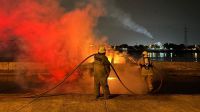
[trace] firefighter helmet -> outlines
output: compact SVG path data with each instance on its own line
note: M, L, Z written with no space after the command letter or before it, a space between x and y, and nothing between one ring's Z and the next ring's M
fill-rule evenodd
M147 51L143 51L142 55L143 53L143 57L148 57L148 52Z
M106 50L104 46L100 46L98 52L101 53L106 53Z

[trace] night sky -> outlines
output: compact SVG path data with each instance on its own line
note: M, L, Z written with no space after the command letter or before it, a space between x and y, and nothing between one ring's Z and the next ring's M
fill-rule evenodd
M131 45L140 44L147 44L156 42L181 44L184 43L184 27L187 26L188 32L188 44L200 44L200 8L198 0L105 0L106 2L105 6L107 10L107 16L101 17L98 24L97 29L97 33L103 35L107 36L109 43L114 44L127 44ZM113 17L109 15L112 14L115 9L119 10L130 17L132 21L136 23L145 28L153 35L154 39L152 39L145 35L129 29L125 27L120 21ZM70 0L62 0L63 4L70 4Z

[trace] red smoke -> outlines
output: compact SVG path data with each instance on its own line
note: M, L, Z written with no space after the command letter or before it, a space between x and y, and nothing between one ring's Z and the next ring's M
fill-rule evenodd
M20 54L18 58L22 61L23 59L19 57L26 56L29 60L40 63L52 74L52 78L47 80L54 81L58 81L62 79L66 73L70 72L84 57L88 56L88 50L90 46L94 39L94 35L93 30L96 24L98 17L102 15L103 12L98 3L88 3L83 7L75 9L69 12L65 12L64 8L60 6L58 0L1 0L0 3L0 41L6 45L11 37L15 37L19 41L18 45L23 53Z

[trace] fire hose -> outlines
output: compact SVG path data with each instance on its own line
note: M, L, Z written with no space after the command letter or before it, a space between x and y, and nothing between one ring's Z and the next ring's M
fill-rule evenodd
M161 74L163 73L159 73L158 76L159 76L160 83L158 87L152 91L151 92L151 93L155 93L159 91L161 88L163 84L163 76ZM138 65L136 61L132 58L131 58L128 56L127 56L130 61L135 64ZM155 70L153 69L155 69L159 72L161 72L154 66L153 65L152 70L155 74Z
M93 54L89 56L79 63L75 68L76 69L73 69L70 73L66 74L65 78L60 82L56 85L50 89L49 89L46 91L37 95L32 96L20 97L23 98L35 98L26 104L24 105L23 105L18 109L14 112L18 112L20 111L24 108L32 103L43 96L44 95L51 91L55 89L59 86L63 84L77 69L87 60L96 54ZM110 65L118 79L124 88L128 90L130 93L134 94L136 94L132 91L127 87L126 86L122 81L118 75L115 69L111 63L110 64Z
M155 93L159 91L160 91L160 90L163 85L163 77L160 72L159 75L158 75L160 80L160 84L159 84L158 88L154 89L151 93ZM152 70L153 70L154 74L155 73L154 69L157 69L158 73L160 71L154 66Z

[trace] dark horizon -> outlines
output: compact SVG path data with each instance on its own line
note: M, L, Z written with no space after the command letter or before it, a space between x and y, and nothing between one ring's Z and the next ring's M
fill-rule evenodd
M141 33L136 32L124 27L118 20L109 16L102 17L99 22L98 28L100 33L107 36L109 43L114 44L122 44L124 43L132 45L136 44L145 44L158 42L165 43L186 44L184 39L185 35L185 25L187 28L187 42L190 46L190 44L200 44L200 27L199 29L200 21L200 13L198 12L200 8L198 5L198 1L192 0L150 0L109 0L107 3L107 9L114 6L117 9L128 15L131 19L131 20L145 28L153 35L154 39L149 38Z

